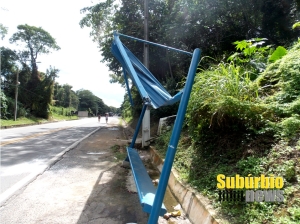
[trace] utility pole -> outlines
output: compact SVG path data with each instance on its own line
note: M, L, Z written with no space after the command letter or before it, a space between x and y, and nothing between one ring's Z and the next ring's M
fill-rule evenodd
M147 107L143 120L142 125L142 147L147 146L149 143L146 142L150 139L150 109L151 108ZM144 38L147 42L148 40L148 35L149 37L148 28L148 17L149 11L148 4L148 0L144 0ZM145 66L145 67L149 69L149 45L145 43L144 44L144 55L143 62Z
M17 105L18 93L19 77L19 68L17 68L16 82L15 89L15 104L14 117L14 121L16 121L17 117Z

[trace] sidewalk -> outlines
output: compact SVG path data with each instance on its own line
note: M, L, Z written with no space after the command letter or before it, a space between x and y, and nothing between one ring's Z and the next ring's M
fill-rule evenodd
M19 193L8 200L0 209L0 219L2 224L36 224L40 223L51 224L103 224L113 224L136 223L143 224L147 223L148 215L142 211L137 194L129 192L126 187L126 183L130 170L120 167L121 163L126 150L127 140L124 134L128 135L128 129L125 133L123 128L116 125L108 124L84 140L76 147L65 154L54 164L50 168L40 175L32 182L18 192ZM169 223L160 217L159 224Z

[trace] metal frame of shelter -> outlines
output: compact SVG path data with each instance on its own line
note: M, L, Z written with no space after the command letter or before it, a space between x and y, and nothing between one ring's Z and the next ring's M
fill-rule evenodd
M150 213L148 224L156 224L159 215L163 215L163 212L166 211L164 206L163 201L171 170L173 164L182 127L195 76L201 53L200 49L195 49L193 53L188 52L163 45L147 41L115 32L114 33L114 39L112 45L112 52L114 55L122 65L123 69L123 73L131 103L132 105L132 100L127 78L130 77L132 81L136 86L143 100L143 108L131 143L127 150L128 154L127 159L130 163L141 203L143 207L143 211ZM149 184L153 186L147 173L134 147L135 143L147 106L151 106L155 109L161 106L169 105L179 101L180 99L180 103L173 129L159 181L158 187L154 191L154 193L148 194ZM169 94L155 77L151 73L122 43L118 37L121 36L148 44L187 54L192 56L191 63L189 69L188 74L184 88L179 93L174 96L170 96Z

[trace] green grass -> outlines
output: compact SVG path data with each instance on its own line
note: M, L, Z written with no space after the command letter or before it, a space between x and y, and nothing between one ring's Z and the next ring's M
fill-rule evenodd
M42 123L55 121L72 120L76 120L78 119L77 115L75 116L71 116L71 111L75 111L75 109L73 108L67 108L51 106L50 118L48 120L46 119L35 117L30 115L25 117L18 117L16 121L13 120L15 119L0 119L1 124L0 122L1 127L6 126L6 127L10 127L18 125L23 125L38 124Z
M54 114L51 119L48 120L40 118L32 117L26 118L28 117L21 117L16 119L18 120L15 121L11 119L7 120L1 119L0 120L1 127L5 127L4 126L8 127L12 127L18 125L28 125L33 124L31 125L37 124L49 122L53 121L72 120L76 120L79 118L76 116L66 116Z
M134 117L125 117L124 119L126 123L128 123L132 122L133 118Z
M115 145L110 148L114 154L115 158L116 156L117 161L121 161L125 159L127 155L125 152L124 146L116 145Z
M178 146L176 156L173 164L182 179L199 192L209 198L215 209L229 220L229 223L262 223L267 224L276 223L280 224L287 223L292 224L300 223L300 188L299 184L300 180L300 106L300 89L299 64L300 42L298 42L287 54L273 63L268 64L264 72L256 74L258 78L253 80L249 78L252 70L247 70L245 66L231 63L221 63L197 74L186 115L186 125ZM218 202L217 178L218 173L233 177L237 174L244 177L250 174L255 177L259 177L260 175L282 177L284 182L284 202L269 203L263 202L246 203ZM165 133L156 140L156 147L163 157L169 141L169 133Z
M55 114L53 114L52 119L49 120L76 120L79 118L76 116L67 116Z
M215 140L212 136L207 136L207 140L202 144L193 144L187 132L183 132L178 146L176 156L174 162L174 167L179 173L181 180L185 181L198 192L210 199L211 203L218 213L217 214L227 219L231 223L264 223L268 224L275 223L283 223L295 224L300 222L300 202L299 198L300 192L300 188L299 184L300 178L299 172L300 168L300 161L299 157L300 147L300 134L296 135L292 140L285 140L275 141L271 144L265 145L267 143L261 139L253 139L247 143L255 145L259 149L265 151L263 157L256 152L249 156L235 159L235 155L241 152L240 146L233 147L229 150L228 146L223 154L217 146L219 142ZM271 175L283 177L284 181L284 203L268 203L264 202L260 203L247 203L219 202L216 186L217 182L216 177L219 173L228 176L233 176L237 174L241 176L246 176L251 173L254 176L260 176L260 174ZM168 146L170 133L165 133L156 140L156 148L161 156L164 157ZM225 141L233 141L228 134L226 139L224 134L221 143L225 147ZM242 151L245 156L249 148L245 147Z
M3 126L7 126L22 125L33 124L47 122L47 120L33 117L32 118L20 117L22 118L17 118L17 120L16 121L12 120L6 120L2 119L0 120L1 124L1 128Z

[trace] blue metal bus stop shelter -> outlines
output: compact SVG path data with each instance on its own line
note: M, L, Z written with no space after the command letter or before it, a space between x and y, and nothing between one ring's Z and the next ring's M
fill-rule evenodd
M131 103L132 103L132 99L128 82L128 78L130 78L135 86L136 86L143 100L143 108L131 143L129 147L127 147L127 159L130 163L138 193L139 199L144 211L150 214L148 224L156 224L159 216L163 216L167 212L163 202L171 170L174 160L186 111L195 76L201 53L200 49L195 49L193 53L188 52L163 45L147 41L115 32L114 33L114 39L111 48L113 54L122 65L124 78ZM147 106L151 106L156 109L162 106L170 105L180 101L176 118L167 151L157 190L153 185L151 180L137 152L134 148L135 143ZM168 92L153 75L120 40L120 36L143 42L152 45L187 54L192 56L191 62L188 73L185 85L183 89L172 97Z

